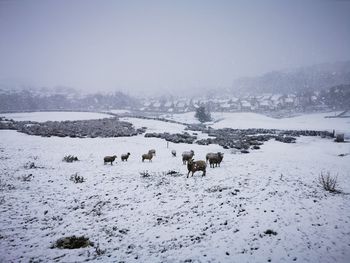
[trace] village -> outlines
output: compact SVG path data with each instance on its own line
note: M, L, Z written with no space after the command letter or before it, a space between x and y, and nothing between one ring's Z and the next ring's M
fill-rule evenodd
M161 97L161 98L142 99L141 106L136 109L140 111L158 112L179 113L192 112L201 105L204 105L212 111L221 112L274 112L286 110L287 111L300 111L305 112L326 111L331 109L324 101L324 97L322 97L320 92L310 92L308 96L295 94L263 94L259 96L250 95L236 96L231 96L212 98L205 97L199 98L178 98L174 99Z

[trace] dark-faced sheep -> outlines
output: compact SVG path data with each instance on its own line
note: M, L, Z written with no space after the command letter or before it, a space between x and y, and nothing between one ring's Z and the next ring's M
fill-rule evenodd
M172 150L171 153L173 157L176 157L176 151L174 150Z
M115 160L117 156L115 155L113 156L105 156L104 159L104 164L109 163L110 162L112 166L113 164L113 163Z
M148 159L150 163L151 161L152 163L153 154L151 153L146 153L148 154L143 154L142 157L142 162L144 162L144 160Z
M214 163L216 168L218 165L220 168L220 164L223 159L223 153L219 152L215 153L208 153L206 156L206 161L210 163L210 167L214 168Z
M194 155L194 151L192 150L189 152L183 152L182 155L183 164L187 164L185 163L192 159Z
M205 176L206 174L206 166L207 168L206 162L202 160L196 161L193 160L193 159L189 159L187 163L188 172L187 179L189 176L190 172L192 172L192 177L194 173L194 172L198 171L202 171L203 172L202 176Z
M130 155L129 151L127 154L122 154L121 157L121 161L127 161Z
M156 150L154 149L150 149L152 150L148 150L150 151L147 153L152 154L155 156L156 156Z

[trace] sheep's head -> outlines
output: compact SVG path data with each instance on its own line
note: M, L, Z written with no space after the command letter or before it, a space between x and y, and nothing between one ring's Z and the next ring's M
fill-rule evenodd
M114 158L117 158L117 156L115 155L111 156Z
M130 152L128 152L127 154L129 157L130 153Z
M193 150L189 151L194 155L194 151Z
M189 161L188 159L188 165L190 165L190 166L194 163L194 159L190 159Z

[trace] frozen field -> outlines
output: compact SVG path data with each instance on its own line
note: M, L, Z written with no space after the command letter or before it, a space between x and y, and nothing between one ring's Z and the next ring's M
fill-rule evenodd
M108 118L113 117L113 116L106 114L97 113L91 112L31 112L25 113L0 113L0 116L4 116L7 118L12 119L16 121L34 121L38 122L53 121L63 121L67 120L71 121L78 120L82 120L97 119Z
M261 114L245 112L241 113L225 113L213 112L212 116L215 122L210 125L214 128L235 128L240 129L255 128L278 129L288 129L311 130L326 130L330 131L335 130L338 132L345 133L350 137L350 118L325 118L325 116L334 116L336 113L323 113L307 114L295 117L278 119L269 117ZM170 114L165 114L164 117L174 120L186 123L200 123L194 116L194 112L188 112L190 113L168 115Z
M343 157L337 155L350 153L350 143L335 143L331 140L317 137L300 137L295 144L286 144L275 141L266 142L260 149L247 154L233 154L217 145L207 146L171 143L168 149L164 140L139 136L102 139L103 138L85 139L30 136L12 131L0 130L0 262L81 262L87 260L101 262L350 262L350 154ZM207 177L202 177L199 171L194 177L186 178L187 169L180 159L181 151L195 150L195 159L204 159L206 152L224 151L224 159L220 168L207 168ZM95 243L95 247L70 250L50 248L58 238L72 235L85 236ZM149 131L164 132L182 132L184 125L129 118L133 125L150 127ZM330 194L317 185L317 178L321 172L329 172L333 175L337 175L342 194ZM141 155L153 147L158 152L152 162L141 162ZM103 164L103 156L114 154L119 157L113 166ZM76 155L80 161L72 163L62 162L62 158L69 154ZM69 179L75 173L85 178L85 182L76 184ZM132 154L127 162L121 162L119 156L127 151ZM179 176L166 175L169 170L179 171ZM250 121L267 125L268 119ZM33 161L37 167L30 169L25 165ZM171 149L177 150L178 157L171 157ZM342 128L350 130L347 122L343 120ZM235 126L233 119L226 119L228 125ZM266 229L274 231L276 235L265 234ZM249 122L248 116L241 117L241 122ZM143 177L139 174L146 172L151 176ZM317 129L309 122L310 128ZM296 119L296 124L302 122Z

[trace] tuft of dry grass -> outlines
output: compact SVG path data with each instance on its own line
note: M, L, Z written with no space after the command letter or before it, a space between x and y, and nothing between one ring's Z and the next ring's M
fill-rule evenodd
M330 172L328 171L327 173L321 172L321 173L318 178L319 185L320 184L323 188L323 189L332 193L339 193L341 192L338 188L337 176L332 176Z
M79 176L78 173L74 173L76 174L71 175L70 180L74 182L75 183L81 183L85 182L85 178L83 176Z

